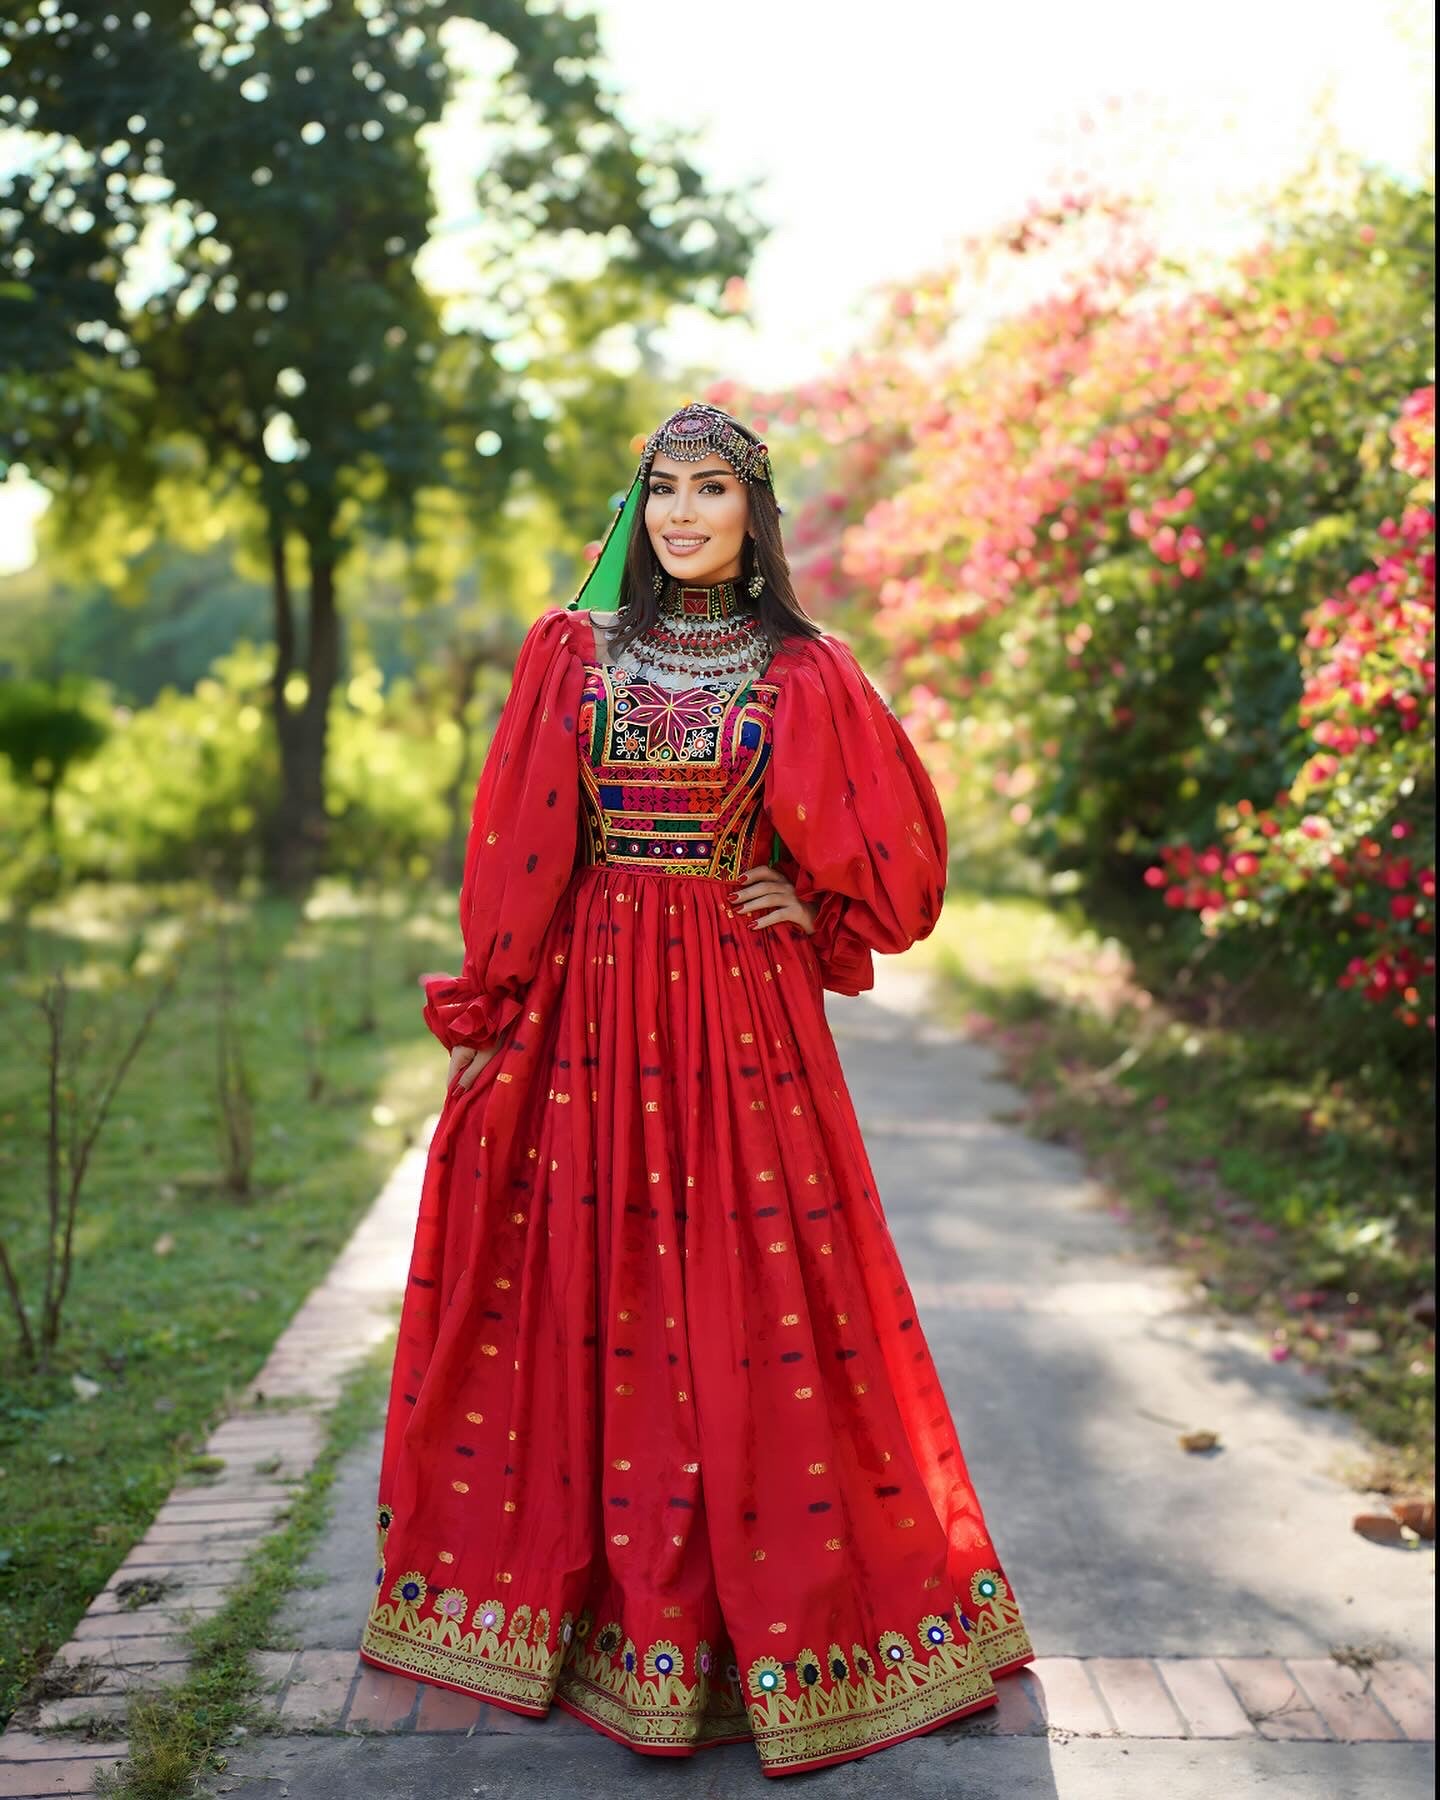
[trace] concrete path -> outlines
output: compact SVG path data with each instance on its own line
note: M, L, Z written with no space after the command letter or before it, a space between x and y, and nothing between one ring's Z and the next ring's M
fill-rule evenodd
M1020 1097L994 1074L989 1052L926 1020L923 980L882 958L876 992L854 1000L826 997L880 1188L995 1539L1041 1660L1002 1686L1002 1706L854 1763L797 1779L826 1796L919 1795L1195 1800L1256 1794L1292 1800L1407 1800L1433 1791L1433 1553L1381 1549L1354 1536L1349 1519L1364 1503L1341 1477L1365 1452L1342 1416L1316 1408L1317 1379L1270 1360L1260 1339L1205 1312L1130 1226L1113 1216L1074 1156L997 1121ZM476 1794L525 1800L555 1792L739 1797L773 1791L749 1745L719 1747L690 1762L638 1757L558 1711L541 1723L359 1666L354 1651L370 1594L378 1432L342 1466L332 1530L293 1596L284 1631L296 1648L267 1654L263 1669L275 1691L276 1735L247 1740L208 1791L249 1800L403 1800ZM1197 1457L1179 1450L1177 1433L1194 1426L1219 1432L1222 1448ZM383 1235L395 1293L405 1273L392 1226ZM0 1784L0 1795L68 1790ZM307 1352L324 1352L312 1318ZM391 1182L390 1218L404 1197Z

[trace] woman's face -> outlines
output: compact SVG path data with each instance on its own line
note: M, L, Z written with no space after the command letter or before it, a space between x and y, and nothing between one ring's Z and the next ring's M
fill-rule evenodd
M749 520L749 498L746 484L737 477L731 464L720 455L710 454L697 463L687 464L658 455L649 473L645 509L645 523L653 551L665 572L676 579L697 586L738 579L743 570L742 556Z

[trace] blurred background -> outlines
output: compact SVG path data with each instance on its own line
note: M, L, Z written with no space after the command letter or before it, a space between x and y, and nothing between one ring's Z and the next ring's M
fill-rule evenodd
M1413 1479L1431 1444L1434 1313L1429 1100L1434 1021L1433 39L1426 8L1342 0L1172 10L1124 0L985 8L729 0L722 10L530 0L273 0L260 4L0 0L0 1190L2 1702L16 1694L164 1494L194 1432L259 1359L441 1092L441 1063L419 1020L418 974L459 963L453 898L475 779L527 623L574 593L635 465L636 439L689 396L718 401L769 435L801 601L851 642L923 751L947 805L955 857L945 919L921 947L958 1022L992 1043L1027 1094L1032 1128L1076 1143L1224 1304L1263 1319L1276 1355L1313 1361Z

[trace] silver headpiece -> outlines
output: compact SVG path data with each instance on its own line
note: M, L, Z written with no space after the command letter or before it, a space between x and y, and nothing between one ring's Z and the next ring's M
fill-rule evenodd
M726 413L704 403L696 402L687 405L670 416L647 440L641 462L641 473L647 474L656 454L663 452L683 461L699 461L712 454L720 455L730 462L739 478L747 482L758 479L773 484L767 444L751 442Z

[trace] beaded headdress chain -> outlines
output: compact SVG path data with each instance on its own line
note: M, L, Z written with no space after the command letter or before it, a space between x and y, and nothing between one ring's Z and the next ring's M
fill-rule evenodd
M625 560L632 524L641 504L650 469L657 454L664 453L683 461L695 462L717 453L731 463L738 478L747 482L763 480L773 489L773 478L767 444L754 442L730 415L707 403L690 402L669 416L646 441L632 482L610 525L595 562L568 610L615 611L620 604Z

